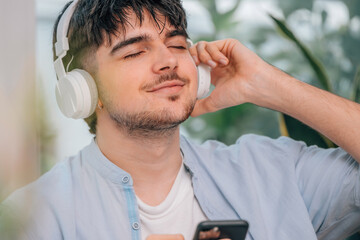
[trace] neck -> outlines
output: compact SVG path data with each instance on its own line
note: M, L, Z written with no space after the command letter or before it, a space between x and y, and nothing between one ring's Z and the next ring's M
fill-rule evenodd
M170 190L182 163L182 159L180 151L179 127L176 127L166 134L153 135L141 137L137 135L132 136L118 128L110 121L102 122L103 119L98 119L96 139L98 145L103 154L113 163L131 175L133 179L135 192L144 202L152 205L156 205L164 200Z

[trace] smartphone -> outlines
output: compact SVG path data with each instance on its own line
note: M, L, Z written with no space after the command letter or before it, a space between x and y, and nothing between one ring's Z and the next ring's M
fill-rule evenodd
M196 230L193 240L197 240L218 239L228 238L232 240L244 240L246 236L248 229L249 225L247 221L243 220L224 220L222 221L204 221L199 223Z

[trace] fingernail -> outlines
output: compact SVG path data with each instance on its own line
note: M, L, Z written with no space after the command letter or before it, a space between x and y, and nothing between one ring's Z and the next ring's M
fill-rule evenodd
M207 62L210 67L215 68L217 65L214 61L210 60Z
M228 61L227 60L222 58L222 59L219 60L219 62L223 65L227 65Z
M197 63L198 65L199 61L198 57L193 55L192 57L196 64Z

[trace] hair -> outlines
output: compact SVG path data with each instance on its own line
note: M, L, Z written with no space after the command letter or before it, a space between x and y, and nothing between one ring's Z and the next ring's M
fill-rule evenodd
M127 25L129 24L129 14L134 12L141 25L144 19L144 10L148 11L159 28L164 28L166 23L159 20L159 15L164 16L169 23L177 29L186 32L187 25L186 14L182 6L182 0L79 0L70 21L68 30L69 50L63 60L64 66L68 67L68 71L77 68L84 69L93 75L96 70L89 67L88 63L94 59L93 55L102 44L107 44L111 45L111 35L119 36L119 34L125 34ZM72 1L70 1L65 6L57 18L53 30L53 56L54 60L57 58L55 52L55 47L57 28L59 21L61 17ZM86 123L88 124L90 133L96 134L97 117L95 112L91 116L85 119Z

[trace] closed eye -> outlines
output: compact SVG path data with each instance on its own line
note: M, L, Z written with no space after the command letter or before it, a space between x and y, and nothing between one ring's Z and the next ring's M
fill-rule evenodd
M144 51L141 51L136 53L130 54L125 56L124 59L133 58L134 58L142 54Z
M182 46L170 46L171 48L182 49L186 49L186 47Z

